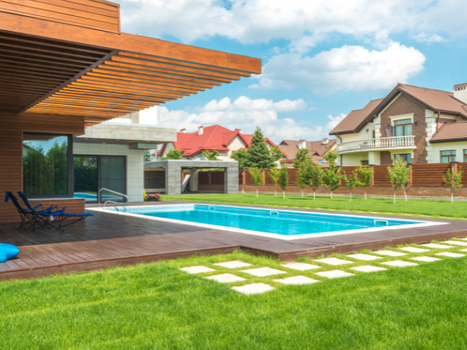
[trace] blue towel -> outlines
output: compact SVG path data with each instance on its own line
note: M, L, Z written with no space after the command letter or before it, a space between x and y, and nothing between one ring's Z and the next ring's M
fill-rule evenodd
M7 262L6 261L14 258L18 255L20 251L19 250L16 246L9 244L4 243L0 243L0 262ZM2 259L2 258L4 255L5 259L4 261Z

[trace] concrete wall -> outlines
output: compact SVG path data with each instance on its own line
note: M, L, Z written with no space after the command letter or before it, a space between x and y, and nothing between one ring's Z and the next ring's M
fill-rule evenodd
M144 200L144 164L143 159L144 150L137 150L129 149L129 145L100 144L82 143L74 142L73 147L74 147L73 152L76 155L101 155L126 156L127 176L127 194L129 197L130 202L140 202Z

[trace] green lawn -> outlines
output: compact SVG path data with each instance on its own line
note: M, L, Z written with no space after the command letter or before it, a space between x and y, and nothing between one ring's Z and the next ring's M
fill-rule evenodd
M295 195L288 195L283 199L282 194L277 196L265 194L259 194L258 199L255 194L248 193L235 195L215 194L186 195L178 196L162 196L162 200L177 200L207 202L231 204L238 204L293 208L336 210L345 211L401 215L402 214L408 214L416 216L428 216L437 218L442 217L451 217L455 219L467 218L467 201L461 201L452 203L448 201L422 200L410 200L406 202L402 199L397 199L396 204L393 204L393 198L369 198L366 200L363 198L354 198L350 202L348 197L335 197L331 199L328 197L317 197L316 200L308 196L303 197Z
M465 349L467 270L467 258L445 258L439 262L421 263L416 267L392 268L382 272L360 273L350 270L348 265L337 269L354 272L355 276L337 279L316 278L315 271L290 271L285 275L261 278L215 266L213 263L238 259L254 264L251 268L268 266L286 270L277 260L236 252L231 254L207 257L197 257L97 272L0 283L0 336L2 349L252 349L425 349ZM220 272L229 272L249 279L234 285L258 282L270 284L277 289L264 294L247 296L232 290L230 286L202 278ZM286 286L271 280L296 275L309 276L322 282L304 286ZM194 275L179 271L180 267L200 265L216 268L216 272ZM309 258L300 258L301 261L320 264ZM322 264L322 270L336 269ZM385 258L371 265L396 258ZM366 264L355 260L353 266ZM422 254L432 256L438 251Z

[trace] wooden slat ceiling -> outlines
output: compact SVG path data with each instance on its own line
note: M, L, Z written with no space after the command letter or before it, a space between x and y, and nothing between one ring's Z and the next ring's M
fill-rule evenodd
M6 112L84 116L88 126L93 124L175 100L251 75L244 71L142 54L119 50L104 49L87 46L0 32L0 104Z

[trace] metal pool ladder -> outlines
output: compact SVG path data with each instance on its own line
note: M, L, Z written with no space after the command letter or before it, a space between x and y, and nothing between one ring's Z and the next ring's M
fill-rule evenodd
M380 219L374 219L374 224L376 227L378 223L382 224L386 224L384 225L389 226L389 224L388 220Z
M101 192L104 191L110 192L117 195L122 196L126 198L126 201L123 203L110 200L104 202L104 209L107 203L112 203L120 205L124 207L129 201L129 197L126 195L122 193L117 192L106 188L101 188L98 193L98 204L100 208L101 206ZM118 210L116 207L115 208Z

